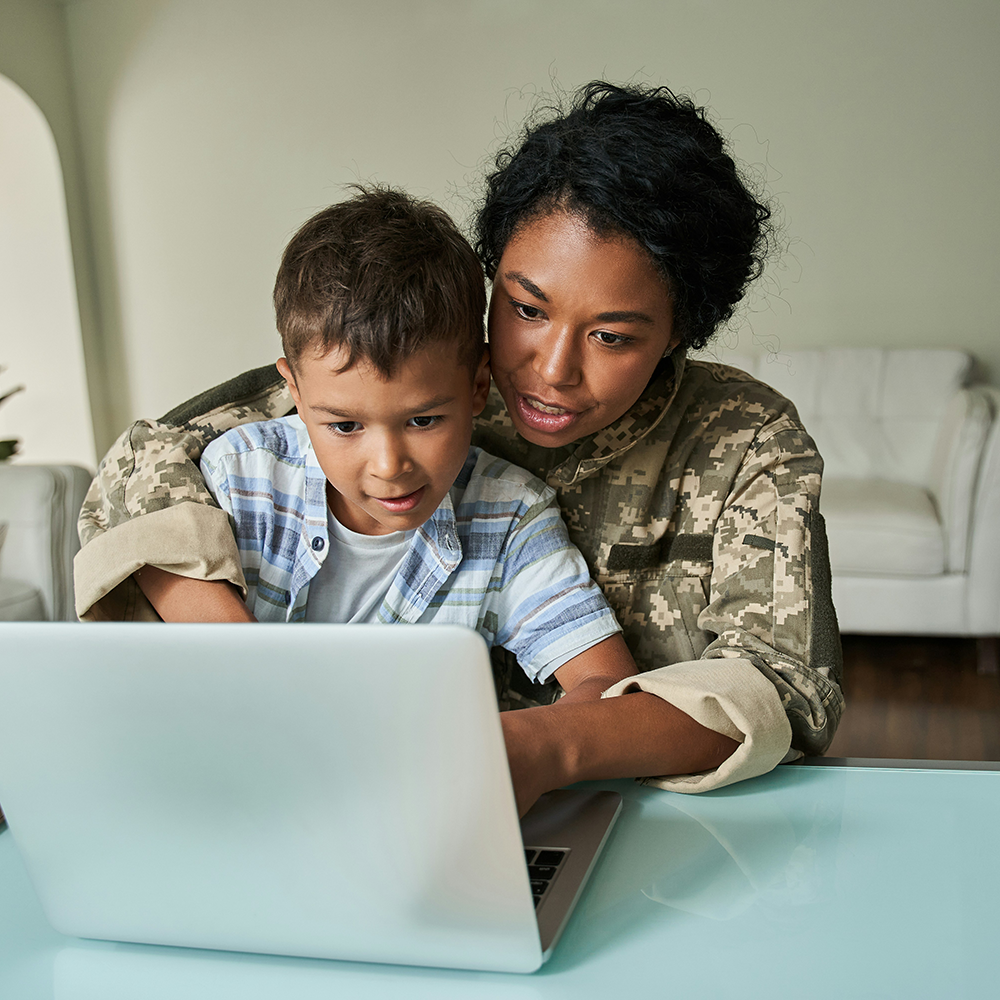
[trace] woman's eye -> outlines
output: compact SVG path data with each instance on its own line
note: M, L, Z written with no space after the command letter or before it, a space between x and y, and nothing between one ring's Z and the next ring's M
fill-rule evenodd
M349 435L360 429L361 425L356 421L342 421L332 423L328 425L333 432L338 435Z
M419 416L411 418L409 422L412 426L419 428L428 428L433 426L439 422L442 418L439 416L435 415L433 416Z
M536 307L523 303L518 302L515 300L511 300L511 304L519 315L523 318L529 320L534 320L543 317L544 313Z
M603 345L613 347L622 346L631 342L632 338L622 335L603 330L597 331L594 335Z

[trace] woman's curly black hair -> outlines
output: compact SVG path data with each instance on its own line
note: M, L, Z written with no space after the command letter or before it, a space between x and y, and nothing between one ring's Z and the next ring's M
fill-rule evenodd
M720 324L729 319L749 284L760 275L772 244L771 210L748 189L718 132L689 97L678 96L665 87L618 86L597 80L578 90L569 112L527 128L518 146L500 151L475 225L475 248L492 281L507 243L526 221L557 208L580 213L597 235L626 234L646 249L668 284L673 299L675 327L689 348L702 348Z

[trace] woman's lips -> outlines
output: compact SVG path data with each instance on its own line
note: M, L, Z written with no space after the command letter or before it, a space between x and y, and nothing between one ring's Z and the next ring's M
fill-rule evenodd
M517 393L516 403L518 414L525 425L535 430L545 433L556 433L565 430L579 417L576 412L562 408L550 406L532 398Z
M404 513L412 510L418 506L427 487L423 486L418 489L408 494L399 497L387 498L374 497L387 511L394 513Z

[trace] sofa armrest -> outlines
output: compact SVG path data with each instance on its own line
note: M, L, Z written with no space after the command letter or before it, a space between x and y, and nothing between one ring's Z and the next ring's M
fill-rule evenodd
M74 605L72 563L79 544L76 529L76 520L92 476L90 472L77 466L54 466L2 463L0 467L0 521L8 523L8 531L1 558L3 575L36 588L41 596L44 618L51 620L76 620Z
M993 405L986 387L978 386L961 390L951 400L938 432L928 476L928 485L935 501L944 531L945 545L945 569L950 572L964 572L968 569L975 516L976 486L983 458L983 452L994 421Z
M971 635L1000 635L1000 389L982 386L975 389L989 405L993 419L984 447L976 481L968 565L969 584L967 611Z

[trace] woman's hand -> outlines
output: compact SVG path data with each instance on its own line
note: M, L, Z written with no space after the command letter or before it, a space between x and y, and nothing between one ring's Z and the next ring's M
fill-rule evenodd
M544 792L577 780L565 772L566 762L559 725L561 717L550 712L555 706L510 711L500 715L519 815L523 815ZM557 705L588 701L599 701L603 692L621 679L637 674L637 668L621 634L617 633L596 644L565 663L554 674L564 692Z
M547 725L551 720L550 706L508 711L501 714L501 720L518 813L521 818L544 792L572 782L562 774L556 739L553 734L546 732Z
M602 700L601 693L621 678L613 675L605 684L600 671L590 675L586 670L577 684L553 705L504 712L501 719L519 816L523 816L543 792L579 781L695 773L717 768L739 747L737 741L703 726L681 710L653 694L639 691ZM621 665L620 652L610 639L593 649L612 643L603 652ZM634 664L622 676L634 674Z

